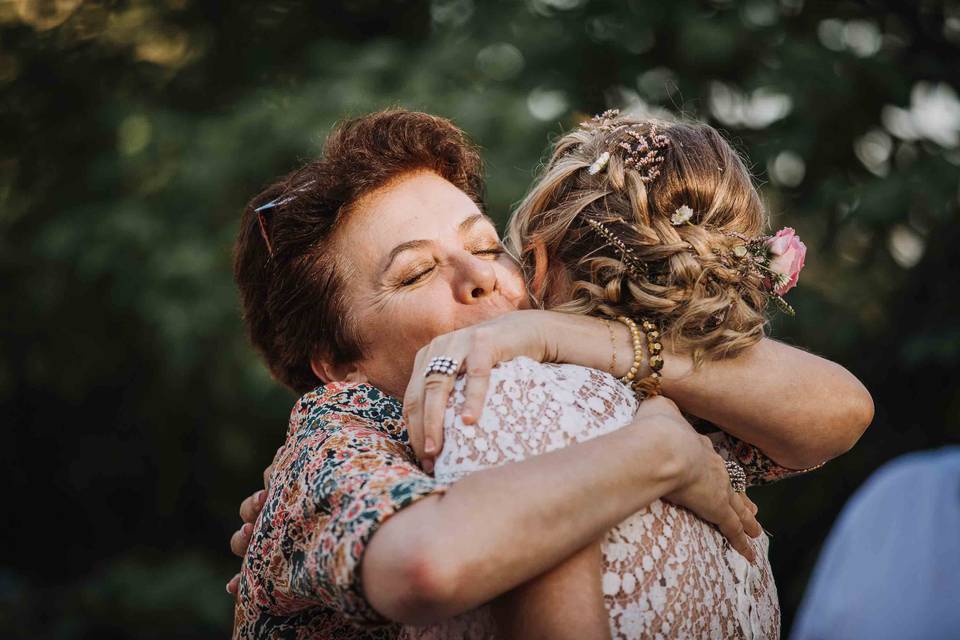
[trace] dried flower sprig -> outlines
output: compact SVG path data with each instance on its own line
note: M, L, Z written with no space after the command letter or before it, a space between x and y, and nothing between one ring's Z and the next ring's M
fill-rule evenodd
M647 273L646 265L637 259L631 249L614 233L608 229L604 223L590 218L586 218L586 222L593 228L595 232L605 239L607 243L615 247L621 255L621 261L624 267L635 280L641 280Z

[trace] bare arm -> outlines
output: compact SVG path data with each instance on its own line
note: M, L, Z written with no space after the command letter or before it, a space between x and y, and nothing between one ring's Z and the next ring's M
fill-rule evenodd
M872 420L873 404L869 393L858 379L841 366L797 348L765 338L738 357L721 361L708 361L695 371L689 356L666 349L662 391L686 411L712 422L743 440L755 445L780 464L795 469L809 468L850 450ZM453 383L448 378L432 377L424 381L418 375L430 356L451 353L463 361L468 376L464 422L474 422L482 409L489 369L496 363L523 355L542 361L571 363L602 370L610 370L612 349L609 330L602 319L547 311L521 311L437 338L421 352L404 401L410 427L442 443L442 415ZM619 323L611 323L618 354L616 376L623 375L633 357L629 331ZM424 453L422 441L412 443L427 462L438 450Z
M677 403L683 410L708 420L743 440L755 445L780 464L797 469L813 466L850 450L874 416L872 398L860 381L840 365L795 347L766 338L734 359L705 362L696 370L689 355L669 350L665 353L662 383L663 393ZM546 320L548 354L560 361L603 369L609 368L611 350L609 334L602 320L592 317L552 314ZM629 359L622 356L633 352L626 329L617 323L616 334L621 355L617 364Z
M362 575L365 597L384 616L405 623L426 624L453 616L482 604L548 570L601 536L608 528L663 495L690 508L709 521L716 522L738 550L751 558L753 553L743 528L760 535L755 521L731 490L725 469L706 438L696 435L685 421L664 414L637 421L611 434L519 462L473 473L452 485L444 496L429 496L393 515L373 536L363 558ZM701 485L706 491L691 488L685 496L671 489L683 473L709 473L713 479Z
M535 639L578 640L585 638L601 640L609 637L609 616L604 606L601 586L602 562L600 543L595 542L543 575L516 588L495 601L493 608L500 637L507 639Z

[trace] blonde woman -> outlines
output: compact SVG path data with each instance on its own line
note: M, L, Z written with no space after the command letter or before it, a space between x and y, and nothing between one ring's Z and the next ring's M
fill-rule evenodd
M794 285L806 251L789 229L772 238L762 236L769 219L741 158L717 132L706 124L671 124L631 119L610 111L560 138L545 169L513 216L505 243L521 264L531 295L544 309L604 317L634 325L634 352L617 352L611 331L611 371L621 362L635 360L626 384L606 372L570 365L547 364L520 357L493 369L480 419L464 422L465 380L458 380L445 419L444 445L434 467L437 480L450 484L476 471L516 461L602 435L629 423L643 397L657 394L662 348L693 355L693 363L734 357L763 339L769 300L785 306L781 295ZM499 625L500 637L611 637L778 638L781 616L764 535L754 541L755 565L733 550L716 529L682 508L657 500L559 567L504 596L492 605L432 627L407 627L410 638L493 637ZM756 448L724 434L714 436L724 456L741 460L752 485L791 474ZM432 346L450 353L451 344Z

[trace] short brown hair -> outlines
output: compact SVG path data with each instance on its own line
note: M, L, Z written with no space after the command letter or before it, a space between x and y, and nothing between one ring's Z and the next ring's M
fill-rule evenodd
M647 317L659 323L674 347L693 355L695 362L734 356L761 339L765 332L767 296L762 278L753 270L744 271L728 258L740 237L760 234L768 226L768 215L740 156L714 127L698 122L660 122L620 116L607 128L579 128L559 138L541 175L514 214L505 239L527 276L533 272L534 245L543 246L549 262L562 268L555 274L565 280L566 287L547 284L547 290L569 290L569 299L549 301L555 309L574 313ZM659 176L647 183L638 167L628 165L620 146L631 140L625 133L628 129L650 136L656 131L670 142L659 153L662 160ZM590 221L602 223L616 235L645 267L648 273L627 277L618 250L591 228ZM671 215L684 204L694 209L692 224L672 225ZM592 173L587 169L605 151L612 151L605 169Z
M244 321L251 342L263 356L274 378L301 394L322 383L311 369L311 359L320 354L337 363L350 362L362 357L363 347L345 304L343 282L331 244L334 230L360 199L412 171L432 171L455 185L480 205L483 193L483 171L479 155L462 130L445 118L393 108L340 122L326 140L321 156L273 183L249 202L243 213L234 256L234 275L240 294Z

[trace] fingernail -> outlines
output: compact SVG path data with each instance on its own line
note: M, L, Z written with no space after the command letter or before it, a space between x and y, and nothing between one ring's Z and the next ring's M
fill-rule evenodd
M229 587L229 583L227 583L225 587L225 590L228 595L233 595Z
M266 495L267 494L266 490L260 490L257 495L256 501L259 506L261 506L265 503Z
M434 462L430 459L425 459L423 462L423 468L426 473L432 473L434 468Z
M464 411L461 415L461 419L464 424L472 424L474 420L473 412L468 411Z
M245 523L242 528L242 533L244 536L248 536L252 533L253 525L249 523Z
M424 449L425 447L425 453L430 454L435 452L436 445L434 441L431 437L426 437L425 442Z

